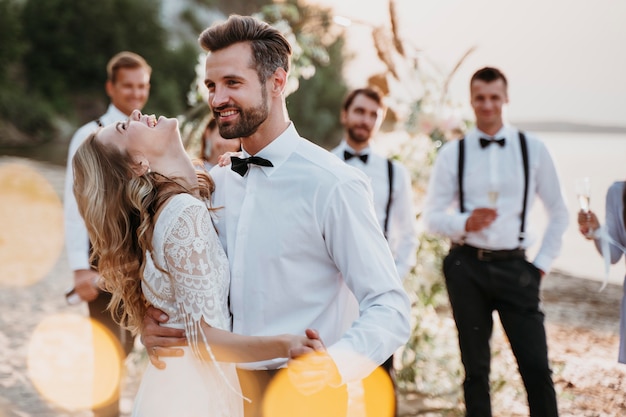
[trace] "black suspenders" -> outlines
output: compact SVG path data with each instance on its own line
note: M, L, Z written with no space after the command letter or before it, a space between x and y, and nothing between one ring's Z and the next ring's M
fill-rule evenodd
M388 228L390 209L392 200L393 182L393 165L391 159L387 159L388 174L388 178L389 188L388 199L386 207L386 214L384 224L384 235L386 239L388 235Z
M529 166L527 144L525 134L521 131L519 131L520 146L522 154L524 173L524 191L519 238L520 246L525 236L525 224L527 207L527 203L529 179ZM459 208L461 213L465 213L464 200L463 183L464 161L465 160L464 153L464 138L459 140L458 178L459 198Z

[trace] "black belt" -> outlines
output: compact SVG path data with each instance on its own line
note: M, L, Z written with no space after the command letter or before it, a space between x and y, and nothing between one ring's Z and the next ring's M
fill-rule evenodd
M453 243L450 249L456 249L476 258L481 261L495 261L519 259L525 259L526 257L524 249L500 250L492 250L479 248L464 244L462 245Z

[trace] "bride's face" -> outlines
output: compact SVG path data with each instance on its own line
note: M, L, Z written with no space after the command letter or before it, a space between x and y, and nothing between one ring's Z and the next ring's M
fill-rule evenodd
M161 156L171 148L172 143L180 143L180 136L177 119L162 116L157 119L154 115L144 115L138 110L134 110L127 121L109 125L103 128L97 135L97 140L106 145L112 144L119 148L122 152L127 152L131 155L143 156L150 159L155 156Z

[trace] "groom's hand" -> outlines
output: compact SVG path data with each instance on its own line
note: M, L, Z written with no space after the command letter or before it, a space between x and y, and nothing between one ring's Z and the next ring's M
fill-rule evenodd
M187 341L184 330L161 326L160 323L166 323L169 317L162 311L150 306L146 312L143 320L141 332L141 340L147 350L151 362L157 369L164 369L166 366L165 362L159 360L159 357L179 356L183 356L184 352L182 349L174 347L187 345Z

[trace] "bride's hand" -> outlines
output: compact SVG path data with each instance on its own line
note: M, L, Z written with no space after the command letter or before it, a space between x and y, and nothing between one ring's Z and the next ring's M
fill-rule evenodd
M242 156L242 152L226 152L218 157L218 165L222 167L230 164L231 162L231 156L235 156L239 157Z
M315 352L324 352L326 349L323 342L316 331L311 329L307 329L306 336L289 335L288 357L292 359L303 355Z
M291 358L288 365L287 370L290 381L303 395L310 395L316 393L328 386L337 386L341 384L341 376L334 361L327 352L316 330L307 329L306 333L309 343L319 342L323 348L315 351L293 350L290 352Z

